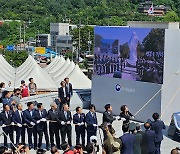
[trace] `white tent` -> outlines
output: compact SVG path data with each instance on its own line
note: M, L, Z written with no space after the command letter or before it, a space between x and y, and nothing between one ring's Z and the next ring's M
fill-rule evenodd
M51 70L54 66L55 65L57 64L60 58L59 56L56 56L48 66L44 68L44 69L48 71L49 70Z
M50 68L52 69L48 69L46 70L49 74L53 74L57 73L60 68L61 70L61 67L63 67L66 61L62 56L61 56L56 63L57 64L52 65L54 66Z
M73 85L73 88L76 89L90 89L91 87L91 80L83 73L79 67L79 65L76 65L75 68L67 77L69 77L70 81Z
M32 77L37 85L38 89L45 90L57 90L57 87L55 83L51 77L51 76L38 65L32 56L29 56L25 62L18 68L17 67L16 74L16 78L15 87L19 87L20 85L21 80L25 80L27 84L29 79L31 77Z
M2 55L0 55L0 71L1 69L0 74L0 82L4 82L6 85L7 87L7 85L9 82L9 81L11 82L11 86L13 86L15 81L15 74L14 76L15 72L15 69L6 61Z
M67 68L63 71L61 71L61 74L60 74L53 79L58 83L60 83L63 79L64 81L64 78L68 76L75 68L75 63L72 61L71 61Z

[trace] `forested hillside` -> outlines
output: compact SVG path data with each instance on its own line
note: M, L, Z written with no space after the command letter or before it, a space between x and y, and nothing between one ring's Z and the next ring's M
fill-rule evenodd
M170 12L163 17L150 17L144 14L138 12L137 8L140 2L142 2L145 0L0 0L0 19L9 19L20 20L24 23L26 23L27 29L26 28L27 36L25 37L34 36L37 31L41 33L49 33L49 22L69 22L73 24L77 24L79 23L83 24L102 25L125 25L127 21L134 20L149 21L147 20L160 21L179 21L180 11L180 0L153 0L153 5L165 5L170 7ZM17 34L19 30L15 27L18 27L19 23L14 23L11 25L5 25L0 27L0 42L5 38L7 39L7 35ZM8 38L10 42L15 42L11 39L16 39L16 37ZM14 28L8 31L6 29L12 27Z

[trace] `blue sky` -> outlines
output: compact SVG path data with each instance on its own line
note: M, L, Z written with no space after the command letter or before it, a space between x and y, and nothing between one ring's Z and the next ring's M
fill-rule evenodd
M136 33L138 37L140 42L144 41L143 40L149 33L152 29L153 28L137 28L121 27L105 27L98 26L94 28L96 29L95 30L94 33L100 35L105 39L119 39L119 41L120 45L121 45L129 41L133 32L137 32Z

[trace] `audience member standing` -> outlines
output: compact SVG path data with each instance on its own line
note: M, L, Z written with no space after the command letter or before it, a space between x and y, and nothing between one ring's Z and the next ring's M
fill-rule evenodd
M76 114L73 115L73 124L75 124L76 140L76 145L79 144L80 144L80 136L82 141L82 146L85 147L85 115L86 114L82 113L82 108L80 107L76 107Z
M133 147L135 139L135 136L134 135L129 133L129 126L126 124L125 123L122 127L123 134L120 138L122 142L122 154L133 154Z
M63 104L69 103L68 102L69 98L70 99L68 91L68 87L67 89L66 84L63 80L61 83L61 87L59 88L58 89L58 99L59 97L60 106L59 107L61 111ZM69 107L69 104L68 105Z
M36 83L34 83L34 79L33 78L29 78L29 82L30 82L28 86L29 86L29 90L30 96L37 95L38 94L37 87Z
M55 134L56 144L57 148L60 149L60 137L59 132L60 126L59 127L60 123L60 122L58 118L59 116L57 105L55 102L52 102L51 105L51 109L48 111L47 120L49 120L49 129L50 139L51 147L54 147L55 146L54 141L54 136Z
M49 150L49 138L47 128L47 124L46 119L47 117L47 113L46 108L45 110L42 104L43 103L38 103L37 105L37 109L39 109L34 112L36 112L35 114L35 118L37 121L36 129L39 136L38 148L41 148L42 144L42 140L43 134L44 133L46 144L46 149Z
M21 96L22 98L27 97L31 96L30 95L29 91L29 87L26 85L24 79L23 81L22 79L20 88L21 92Z
M151 130L150 129L150 123L146 122L144 125L144 126L146 130L145 129L146 136L147 148L148 154L155 154L156 147L155 146L155 140L156 134L155 136L155 131Z
M11 96L11 92L9 91L4 91L4 98L2 99L2 103L5 104L9 105L10 108L13 109L12 106L13 105L15 105L15 100L14 102Z
M141 154L147 154L147 144L146 140L147 142L146 135L145 131L142 131L141 126L140 124L136 124L136 130L137 132L135 133L140 134L142 135L141 148Z
M12 119L12 121L16 124L15 128L16 134L16 145L20 144L19 143L20 138L21 136L21 143L25 143L25 128L24 123L25 125L25 119L23 113L23 108L22 104L18 103L20 104L17 104L17 109L14 113Z
M70 96L70 98L73 94L73 89L72 85L69 81L69 78L65 78L64 80L66 84L67 89L68 87L68 92Z
M156 154L160 154L160 150L161 142L163 139L163 134L162 130L166 128L164 122L160 120L159 119L159 115L158 113L154 113L152 116L152 117L154 120L155 121L151 123L151 129L155 131L156 136L155 141L156 150Z
M66 142L65 141L66 136L67 134L68 142L69 146L72 146L72 142L71 138L72 132L72 128L71 123L72 119L71 112L69 110L68 104L64 104L63 106L63 110L59 112L59 120L61 124L60 131L61 131L61 135L62 143Z
M20 103L20 94L21 90L18 88L16 89L14 89L14 93L12 97L13 101L15 101L15 103L16 105Z
M25 110L23 114L24 114L26 124L27 124L28 141L28 142L30 150L32 147L33 149L32 135L34 138L34 150L38 149L37 148L37 137L36 126L35 126L37 122L35 118L35 116L36 116L33 102L28 102L27 105L28 109Z
M96 136L97 130L97 125L98 127L97 122L97 118L95 110L95 107L92 103L89 108L90 111L86 114L86 118L87 130L87 144L90 143L90 137L92 136Z
M5 88L5 84L6 83L2 82L0 84L0 102L2 102L2 99L4 95L4 91L8 90Z
M8 104L4 104L3 107L3 111L0 116L0 120L2 124L1 126L3 130L6 134L5 136L4 134L4 146L7 147L8 147L7 141L7 137L9 134L9 137L12 143L14 143L13 134L13 125L12 127L13 123L12 119L13 113L13 112L14 111L10 110L10 106ZM12 148L12 145L11 146Z
M136 124L133 122L132 121L129 125L129 127L130 131L133 135L134 133L135 139L133 147L134 154L141 154L141 150L142 136L140 133L135 132L136 130Z

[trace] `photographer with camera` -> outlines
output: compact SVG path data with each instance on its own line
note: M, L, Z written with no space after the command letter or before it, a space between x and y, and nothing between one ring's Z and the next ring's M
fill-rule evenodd
M122 143L120 138L115 138L115 130L113 129L110 130L108 126L109 125L104 125L104 128L103 128L106 133L107 137L107 138L104 142L104 148L103 148L106 153L107 154L120 154L121 152Z
M108 128L109 130L113 129L112 124L114 120L115 120L117 119L113 117L112 108L113 107L109 104L106 104L104 108L105 108L106 111L103 113L103 124L106 123L107 123ZM104 142L107 138L107 135L105 134L107 134L105 130L103 130L104 138Z
M87 130L87 144L90 143L90 137L92 136L96 136L97 130L97 125L98 127L97 122L97 118L95 110L95 107L92 103L89 108L90 111L86 114L86 118Z

